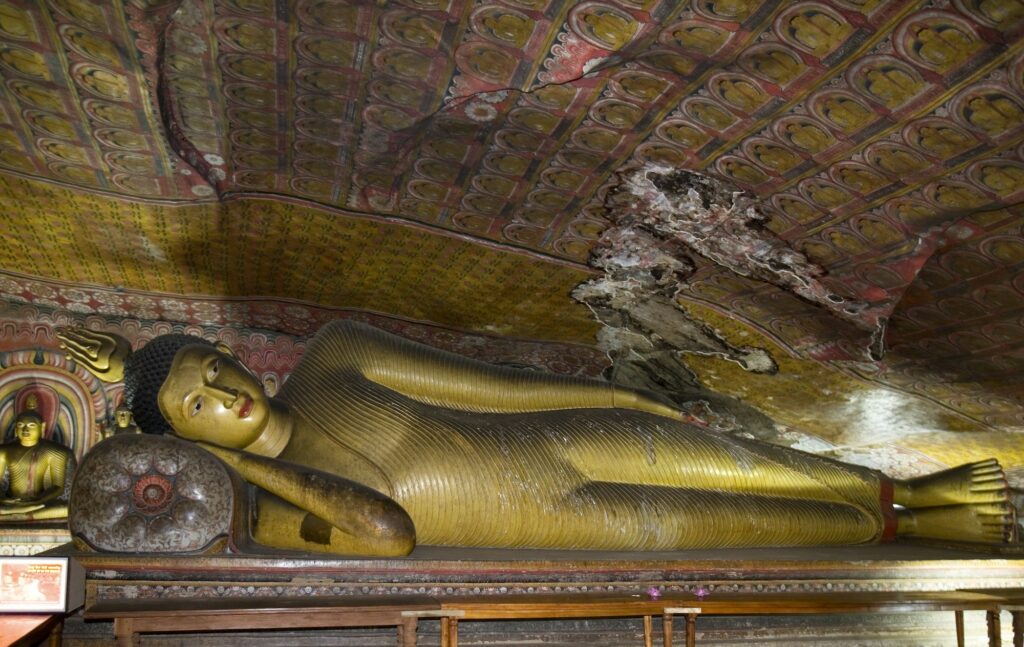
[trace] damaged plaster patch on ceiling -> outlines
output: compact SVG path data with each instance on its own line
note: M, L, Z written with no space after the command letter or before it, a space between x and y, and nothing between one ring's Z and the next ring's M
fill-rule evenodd
M740 275L771 283L825 308L838 317L868 330L877 330L885 315L868 303L846 299L833 293L819 280L826 272L762 226L766 217L758 208L753 198L722 180L690 172L652 165L648 165L620 175L622 183L608 196L608 206L615 215L619 226L643 228L656 238L684 248Z
M610 377L616 383L663 393L694 417L715 428L732 431L739 430L761 437L775 436L775 425L768 417L734 399L705 389L680 359L681 352L718 357L736 363L748 371L761 374L774 374L779 368L768 352L760 348L730 344L712 329L690 315L677 301L677 292L694 269L686 243L677 237L668 236L644 223L635 209L624 209L611 198L616 226L607 229L589 264L604 271L604 276L582 284L572 293L575 299L587 305L604 327L598 334L598 346L607 353L612 362Z
M662 392L715 427L745 432L777 440L777 431L771 420L735 399L710 392L686 366L680 355L688 354L715 357L734 362L750 373L774 375L779 367L767 349L731 344L713 329L689 313L678 301L679 292L695 269L694 254L743 276L769 282L823 307L843 319L881 334L886 318L864 303L847 300L832 293L819 281L825 271L759 225L764 217L751 199L727 183L698 174L651 165L620 173L620 184L608 193L606 204L613 226L605 231L589 263L605 272L603 276L580 285L572 296L589 307L604 327L598 337L599 345L612 359L614 381Z
M678 292L695 268L690 255L695 253L740 275L773 283L823 307L840 317L871 329L879 328L881 317L864 303L849 301L832 293L818 280L825 271L757 225L764 219L752 200L725 182L694 173L649 164L620 174L620 184L609 192L605 202L614 226L606 230L589 263L605 272L604 276L579 286L573 297L591 307L600 321L616 330L603 335L607 351L621 355L624 345L637 352L645 345L634 342L632 334L640 333L651 350L657 348L722 357L756 373L774 373L778 367L765 350L731 345L710 329L689 317L677 302Z

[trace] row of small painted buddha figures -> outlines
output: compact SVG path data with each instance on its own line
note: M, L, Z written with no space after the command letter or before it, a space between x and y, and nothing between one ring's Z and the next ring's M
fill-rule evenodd
M520 548L663 550L703 547L868 543L904 536L996 543L1015 540L1015 518L1004 473L995 459L969 464L911 480L893 480L877 471L703 428L654 395L594 381L491 366L405 340L361 324L337 321L318 332L276 398L265 396L259 380L222 345L183 335L163 335L131 354L128 342L114 335L77 328L58 332L66 353L106 381L125 381L125 396L139 426L148 433L170 433L194 443L216 456L253 487L243 505L255 507L251 540L266 546L347 554L402 555L420 544ZM311 540L307 531L311 518L329 531Z

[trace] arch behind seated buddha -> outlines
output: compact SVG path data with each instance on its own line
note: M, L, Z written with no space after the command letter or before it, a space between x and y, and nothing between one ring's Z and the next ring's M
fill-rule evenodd
M0 366L0 430L4 434L2 442L13 440L13 424L17 415L27 410L26 403L32 395L36 396L39 413L46 423L45 438L69 447L79 461L89 448L99 440L97 421L106 419L110 396L91 375L85 378L75 373L63 355L55 352L31 349L4 353Z

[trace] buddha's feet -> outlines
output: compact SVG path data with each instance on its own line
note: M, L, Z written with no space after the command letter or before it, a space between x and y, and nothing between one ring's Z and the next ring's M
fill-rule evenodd
M1001 503L964 504L900 510L899 517L898 534L902 536L995 544L1008 542L1014 540L1015 526L1015 516L1012 506L1007 502Z
M1009 494L1008 485L1004 472L995 458L978 462L965 464L957 467L909 480L896 482L894 486L894 502L906 508L914 509L963 504L1007 504Z
M1016 532L1015 510L1010 501L1008 484L1004 472L995 458L971 463L906 481L894 482L894 502L903 508L898 511L898 535L986 543L1000 543L1014 540Z

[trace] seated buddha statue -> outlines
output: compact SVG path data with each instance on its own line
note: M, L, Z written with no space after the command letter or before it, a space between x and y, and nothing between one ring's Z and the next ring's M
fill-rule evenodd
M32 407L30 396L29 409L17 415L14 424L15 440L0 445L0 491L0 522L64 519L68 516L68 496L75 468L75 460L73 452L63 445L44 438L46 424L43 419Z
M122 434L141 433L141 431L135 423L133 417L131 410L128 406L122 404L115 409L114 416L115 426L110 431L111 435L116 434Z
M358 323L336 322L321 328L275 398L266 397L258 379L225 348L185 334L159 336L122 361L129 345L109 334L69 328L58 333L69 355L114 381L124 374L126 398L143 433L173 433L213 453L253 487L253 540L277 548L382 556L407 554L416 544L518 548L653 550L711 547L872 543L903 535L998 543L1008 539L1014 526L1005 477L994 459L907 481L893 480L877 471L700 427L657 396L600 382L488 365L420 345Z

